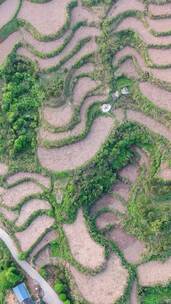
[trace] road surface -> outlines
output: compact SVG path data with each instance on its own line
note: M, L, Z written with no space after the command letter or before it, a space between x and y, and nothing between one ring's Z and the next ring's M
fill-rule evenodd
M42 289L44 293L44 301L48 304L62 304L58 296L55 292L50 286L40 275L35 269L30 266L30 264L25 261L23 261L19 260L18 255L19 254L14 242L11 238L4 230L0 228L0 238L6 245L10 251L12 256L19 266L34 280L39 284Z

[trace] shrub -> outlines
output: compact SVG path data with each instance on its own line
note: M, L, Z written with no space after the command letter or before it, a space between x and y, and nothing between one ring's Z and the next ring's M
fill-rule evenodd
M61 283L56 283L54 287L55 291L58 293L60 293L64 291L64 285Z
M60 300L64 301L68 299L67 298L66 294L62 293L60 294L59 295Z

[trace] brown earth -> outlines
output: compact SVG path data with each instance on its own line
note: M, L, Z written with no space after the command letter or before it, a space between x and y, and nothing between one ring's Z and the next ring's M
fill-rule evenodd
M69 243L72 254L75 259L82 265L89 268L96 268L102 265L105 261L104 252L104 248L100 245L98 244L92 239L86 226L82 210L79 210L77 217L77 218L73 224L67 224L63 225L63 228Z
M47 168L53 171L60 171L71 170L76 168L84 164L90 160L97 153L101 146L105 141L112 129L113 125L113 120L108 117L100 117L95 120L89 133L86 138L76 143L69 145L63 147L50 149L39 147L38 150L38 157L40 162L42 166Z

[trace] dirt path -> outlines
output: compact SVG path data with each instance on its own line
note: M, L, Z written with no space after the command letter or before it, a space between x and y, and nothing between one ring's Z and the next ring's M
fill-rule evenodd
M47 35L55 33L60 30L61 27L65 24L66 20L66 10L67 4L71 1L69 0L63 0L62 2L59 0L53 0L49 2L40 4L33 3L29 1L24 0L18 16L18 18L23 19L30 23L41 33L45 35Z
M76 143L59 148L49 149L44 148L40 147L38 149L38 157L40 162L42 166L50 170L55 171L60 171L71 170L76 168L84 164L88 161L97 153L101 146L105 141L112 129L113 125L113 120L108 117L100 117L95 120L89 133L86 138Z
M168 259L168 260L163 263L159 261L153 261L143 264L138 267L138 277L140 285L145 286L153 286L161 284L164 285L168 283L171 279L171 258Z
M67 224L63 225L64 232L67 237L73 257L82 265L86 267L94 269L101 266L105 261L105 257L104 248L93 240L90 235L85 222L82 210L79 210L77 217L77 218L73 224Z
M106 269L102 272L94 276L87 275L79 272L73 267L70 267L71 272L75 280L79 290L83 296L89 303L98 304L111 304L116 302L123 294L127 284L128 276L128 272L122 265L119 257L113 254L108 261Z
M132 286L131 292L130 303L131 304L139 304L138 300L137 287L137 282L135 281Z
M19 0L7 0L1 4L0 7L0 29L7 23L10 21L15 14L17 10L19 4Z
M0 163L0 176L6 175L8 171L8 166L4 163Z
M87 116L87 112L90 107L97 101L104 102L105 98L104 96L93 96L86 98L86 99L82 107L81 108L80 117L80 121L74 128L70 130L65 132L53 133L47 130L45 130L41 128L39 133L40 139L44 140L53 141L60 141L60 140L68 138L68 139L73 136L77 136L84 132L86 127ZM88 88L90 89L89 85ZM81 97L80 100L81 102Z
M148 98L151 101L158 107L164 109L168 111L171 111L171 92L169 92L155 85L151 84L147 82L141 82L139 85L140 90L144 96Z
M118 14L123 13L129 10L133 10L144 11L144 7L143 3L138 0L129 0L129 5L127 0L121 0L119 1L115 4L114 4L108 14L109 17L116 17Z
M29 250L29 249L46 230L47 229L51 227L54 223L54 219L44 215L37 217L26 229L21 232L14 233L19 242L22 251L26 251ZM29 239L28 237L29 235Z
M47 201L38 199L33 199L31 200L30 200L22 206L19 216L15 224L18 226L22 226L29 218L32 214L33 213L39 210L47 210L51 209L51 207L49 203Z

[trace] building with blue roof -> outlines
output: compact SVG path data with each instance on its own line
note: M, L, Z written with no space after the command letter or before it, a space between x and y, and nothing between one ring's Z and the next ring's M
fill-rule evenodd
M34 304L33 300L32 300L28 290L25 284L26 283L20 283L20 284L14 287L13 290L14 293L16 297L20 304Z

